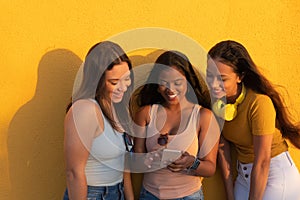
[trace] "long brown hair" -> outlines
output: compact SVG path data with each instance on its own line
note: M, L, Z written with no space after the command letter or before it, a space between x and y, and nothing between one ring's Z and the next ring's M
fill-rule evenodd
M98 103L104 115L115 130L121 131L121 130L113 116L112 110L112 106L114 106L118 120L121 125L125 130L129 132L130 130L129 124L130 120L129 113L129 101L133 86L133 84L128 88L123 97L122 101L119 103L112 103L109 97L104 95L105 87L105 78L106 72L112 69L114 65L120 64L122 62L127 62L130 71L132 68L132 64L128 57L121 47L117 44L109 41L104 41L94 45L88 52L84 62L83 70L82 75L82 80L80 84L79 89L72 95L72 99L67 108L67 112L74 102L80 99L95 99ZM130 73L131 81L133 83L133 73Z
M258 68L253 61L245 47L241 44L234 41L229 40L227 41L223 41L219 43L212 47L208 53L210 58L215 59L233 68L234 72L241 77L243 82L246 87L251 89L256 92L262 94L269 96L272 101L276 111L276 119L277 121L276 126L281 132L284 137L290 140L290 142L298 148L300 148L300 126L295 124L291 121L289 112L285 106L282 98L278 91L274 87L270 81L258 70Z

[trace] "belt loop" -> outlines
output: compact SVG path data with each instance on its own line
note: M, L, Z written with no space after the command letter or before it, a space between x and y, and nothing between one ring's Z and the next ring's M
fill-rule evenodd
M107 195L108 191L108 186L103 187L105 188L104 195L105 197Z

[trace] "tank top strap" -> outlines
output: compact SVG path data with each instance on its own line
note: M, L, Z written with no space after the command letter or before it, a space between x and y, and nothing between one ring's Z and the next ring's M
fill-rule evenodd
M90 98L86 99L95 103L99 106L98 102L94 99Z
M149 111L150 118L150 122L148 126L151 127L153 126L153 123L155 123L157 111L158 109L158 105L156 104L154 104L150 106L150 113Z
M191 115L190 122L195 124L197 129L199 121L200 109L203 107L197 104L195 104L192 111Z

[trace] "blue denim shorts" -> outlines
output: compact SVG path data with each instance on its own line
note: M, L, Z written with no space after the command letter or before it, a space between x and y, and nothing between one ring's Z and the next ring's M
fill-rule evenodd
M123 183L119 183L113 186L88 186L87 196L87 200L124 200L124 188ZM69 200L68 193L68 191L66 190L64 195L63 200Z
M179 198L171 199L174 200L204 200L204 197L203 192L201 187L200 190L199 190L192 194L191 195ZM142 188L140 193L140 197L139 200L159 200L159 198L158 198L148 191L143 187Z

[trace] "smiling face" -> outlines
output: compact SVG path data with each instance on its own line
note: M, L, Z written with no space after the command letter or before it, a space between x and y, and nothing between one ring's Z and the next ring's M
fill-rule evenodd
M159 75L158 80L159 88L158 86L158 91L162 96L165 100L167 104L176 104L185 99L185 95L187 91L187 81L184 75L178 71L176 67L172 66L173 67L168 67L167 69L163 69Z
M214 98L220 98L226 96L227 99L233 98L237 95L238 91L238 83L242 82L241 81L241 78L234 72L232 67L227 65L220 62L216 59L209 59L206 74L206 79L209 86L212 94Z
M117 103L121 102L124 94L127 90L128 88L131 84L130 72L128 64L125 62L121 62L120 64L114 65L112 69L105 72L105 96L110 97L110 98L113 103Z

